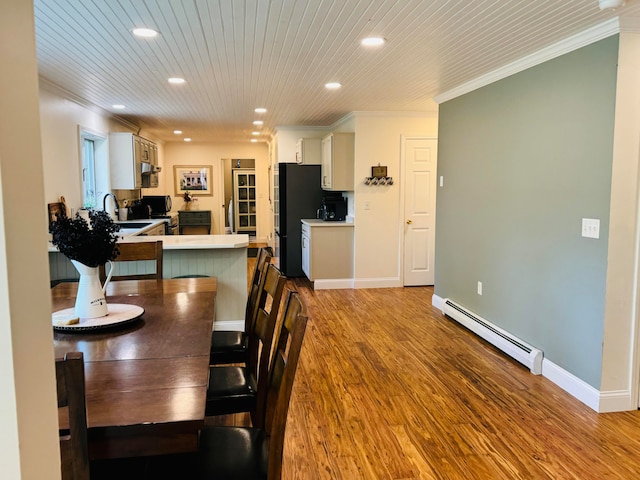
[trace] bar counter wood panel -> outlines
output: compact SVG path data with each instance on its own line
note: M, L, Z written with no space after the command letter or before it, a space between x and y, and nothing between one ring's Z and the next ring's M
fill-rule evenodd
M203 424L208 373L211 328L213 323L217 282L215 278L193 279L130 281L113 282L108 285L107 298L108 303L126 303L139 305L146 310L142 318L126 326L98 332L76 333L54 331L54 345L56 358L71 350L84 352L90 459L97 459L184 452L197 449L197 434ZM60 284L52 290L53 312L73 305L77 284Z

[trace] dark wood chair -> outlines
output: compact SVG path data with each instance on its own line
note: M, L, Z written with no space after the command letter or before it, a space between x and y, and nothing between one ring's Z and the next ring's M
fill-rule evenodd
M264 419L264 400L266 393L267 375L274 333L282 296L286 280L285 276L272 264L267 264L265 278L258 299L257 311L249 337L248 353L249 357L246 365L222 366L211 366L209 370L209 381L207 392L205 416L211 416L243 412L250 412L253 426L262 426Z
M113 262L155 261L155 273L113 275L111 280L137 280L152 279L161 280L163 277L163 245L162 241L150 241L144 242L118 243L119 254ZM100 277L103 281L106 277L105 268L103 264L100 268Z
M214 331L212 334L212 344L210 356L210 365L217 365L237 363L242 363L246 364L248 360L249 344L249 334L252 329L257 309L259 292L262 288L265 277L266 267L270 262L273 255L271 247L263 247L258 250L254 269L246 303L244 331Z
M205 426L201 432L199 449L198 453L149 458L149 478L174 478L236 480L255 480L260 479L281 480L285 432L291 395L307 323L307 316L305 307L297 292L289 292L280 330L268 372L266 403L266 416L263 428L247 427Z
M84 369L83 354L79 352L69 352L61 359L56 359L56 372L58 408L63 409L61 417L68 418L68 428L60 428L60 444L62 480L90 480L90 471L88 451Z

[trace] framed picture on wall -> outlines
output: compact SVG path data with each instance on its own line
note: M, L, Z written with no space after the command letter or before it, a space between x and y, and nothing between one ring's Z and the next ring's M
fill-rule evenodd
M188 190L192 196L213 196L212 180L211 176L212 166L203 165L189 166L181 165L179 166L174 166L174 178L175 196L183 195Z

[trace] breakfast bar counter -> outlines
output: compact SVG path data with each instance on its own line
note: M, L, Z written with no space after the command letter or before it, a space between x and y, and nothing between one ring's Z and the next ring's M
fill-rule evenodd
M163 244L163 278L200 276L217 278L217 297L214 330L241 330L244 326L244 308L247 296L247 249L249 242L249 236L245 234L236 235L177 235L155 236L126 236L119 242L140 242L161 240ZM51 280L76 279L79 275L69 260L49 243L49 259ZM150 273L154 271L153 262L118 262L116 267L120 274Z

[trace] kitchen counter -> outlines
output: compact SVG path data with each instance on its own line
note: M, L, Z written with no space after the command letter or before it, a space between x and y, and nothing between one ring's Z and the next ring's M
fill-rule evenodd
M346 221L325 221L318 219L301 219L302 250L302 268L307 277L312 281L314 289L353 288L354 258L353 254L354 224L352 220Z
M248 247L249 241L249 235L245 234L236 234L232 235L177 235L155 236L127 236L122 241L127 243L154 240L163 240L163 250L207 249L232 249Z
M302 224L307 225L311 227L338 227L342 226L347 227L354 227L354 222L350 220L342 221L326 221L319 219L301 219Z
M217 281L216 315L214 329L221 330L244 330L245 307L247 298L247 249L250 237L246 234L228 235L193 235L139 236L135 233L126 233L120 241L126 243L162 240L163 244L163 278L198 276L216 277ZM49 242L48 248L51 280L78 279L78 274L70 261ZM121 262L117 264L118 271L122 268L129 269L126 273L148 273L154 271L151 262ZM139 234L153 228L159 223L166 220L135 220L130 222L135 223L149 222L154 224L143 228L131 229Z

